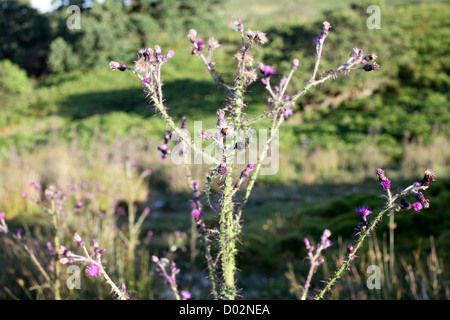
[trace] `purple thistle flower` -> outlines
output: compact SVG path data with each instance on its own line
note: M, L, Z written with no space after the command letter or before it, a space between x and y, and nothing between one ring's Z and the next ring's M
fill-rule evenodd
M260 62L258 65L260 69L261 73L262 73L266 76L264 77L269 77L274 74L275 74L275 70L272 66L268 65L264 65L264 64Z
M389 179L385 178L381 180L380 183L384 189L385 190L390 188L391 182Z
M223 164L221 164L218 169L217 172L221 175L225 175L227 171L226 166Z
M174 52L175 51L171 50L167 52L165 57L167 60L173 57L174 56Z
M96 264L92 263L86 267L85 271L87 276L91 279L98 276L100 269L100 267Z
M183 291L185 290L181 291L181 294L182 300L186 300L191 298L191 293L187 291Z
M416 202L412 204L412 208L416 211L419 212L423 207L421 203L417 202Z
M150 83L150 78L146 77L143 77L142 82L145 83Z
M356 213L358 213L361 217L365 217L372 213L372 211L366 206L361 206L355 209Z
M192 216L196 219L194 220L198 220L198 219L200 215L200 211L197 209L193 209L192 212Z
M194 181L192 185L194 191L198 191L199 187L199 183L195 181Z

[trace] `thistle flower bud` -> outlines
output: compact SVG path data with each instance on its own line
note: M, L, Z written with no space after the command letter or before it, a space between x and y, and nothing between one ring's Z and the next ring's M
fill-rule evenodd
M221 175L225 175L227 171L226 166L223 164L221 164L217 170L217 172Z
M291 69L295 71L295 69L296 71L299 65L299 59L294 59L291 66Z
M76 232L73 238L74 243L75 242L81 247L85 245L85 243L82 239L80 235L77 233Z
M218 41L212 37L208 41L209 49L211 52L218 48L219 46L220 48L220 45Z
M258 31L256 31L248 30L246 34L248 39L251 44L255 44L256 45L261 44L261 45L267 42L267 38L265 33Z
M323 36L327 36L329 32L329 28L331 27L330 23L328 21L324 21L323 23L322 34Z
M187 37L191 43L195 43L197 40L196 41L197 31L194 29L190 29L187 35Z
M367 64L363 66L363 69L367 72L374 70L379 70L379 65L376 63L372 64L371 66L371 64Z
M376 173L379 179L380 184L381 184L384 189L385 190L390 188L391 182L388 178L385 177L384 172L382 169L377 169Z
M199 137L204 140L209 141L211 141L213 137L212 133L208 131L201 130L199 133Z
M431 181L434 181L436 177L435 171L427 169L424 174L424 176L420 184L423 188L424 189L428 188L429 184L430 186Z
M235 21L233 25L233 31L239 32L243 30L243 25L241 21L242 20L237 20L239 21Z
M200 215L200 211L197 209L193 209L191 213L195 220L198 220Z
M415 194L415 198L419 201L420 201L420 202L424 208L428 208L429 206L429 202L424 196L421 192L419 192Z
M124 64L119 63L114 61L111 61L110 64L109 63L111 69L116 70L125 71L127 68L128 67Z

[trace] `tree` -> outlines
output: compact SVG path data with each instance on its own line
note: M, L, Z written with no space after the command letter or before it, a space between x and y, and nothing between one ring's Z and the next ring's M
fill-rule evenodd
M39 76L45 72L46 68L46 62L52 34L47 17L41 14L35 9L30 6L29 1L0 1L0 34L0 59L8 59L27 71L29 75Z

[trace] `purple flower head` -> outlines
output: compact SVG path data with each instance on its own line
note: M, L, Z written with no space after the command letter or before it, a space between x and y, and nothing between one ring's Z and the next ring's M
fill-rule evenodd
M417 202L416 202L412 204L412 208L416 211L419 212L423 207L421 203Z
M174 56L174 52L175 51L171 50L167 52L165 57L167 60L173 57Z
M318 35L315 40L316 42L316 46L320 45L321 44L323 40L323 36L322 35Z
M424 176L421 182L421 186L423 187L423 189L429 188L428 187L432 180L433 181L435 180L436 176L435 172L432 170L427 169L424 174Z
M223 164L222 163L219 167L217 172L221 175L225 175L227 171L226 166Z
M385 190L390 188L391 182L389 179L385 178L381 180L380 183L384 189Z
M114 70L116 70L125 71L127 68L128 67L124 64L119 63L114 61L111 61L110 64L110 68Z
M142 82L145 83L150 83L150 78L146 77L143 77Z
M91 279L98 276L100 269L100 267L96 264L92 263L86 267L85 271L87 276Z
M187 291L181 291L181 294L182 300L186 300L191 298L191 293Z
M308 252L312 252L314 250L314 246L311 245L308 239L308 238L305 237L304 240L305 245Z
M0 212L0 220L4 219L5 215L5 213L4 212Z
M80 235L77 233L76 232L73 238L74 243L75 242L81 247L85 245L85 243L82 239Z
M197 42L197 45L198 51L202 51L203 49L203 42L200 38Z
M194 191L198 191L199 187L199 183L195 181L194 181L192 185Z
M266 65L261 68L261 71L266 77L270 77L271 75L275 74L275 69L271 66L270 65Z
M372 213L372 211L366 206L361 206L355 209L356 213L358 213L361 217L365 217Z
M194 220L198 220L198 219L200 215L200 211L197 209L193 209L192 212L192 216L196 219Z

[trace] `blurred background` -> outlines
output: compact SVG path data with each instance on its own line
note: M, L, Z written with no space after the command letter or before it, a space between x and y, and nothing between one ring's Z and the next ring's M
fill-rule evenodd
M83 209L66 214L61 236L69 247L74 231L103 240L107 248L110 276L118 281L128 281L121 230L126 227L129 198L139 215L147 207L152 211L143 224L130 288L138 299L164 299L171 298L149 258L154 254L172 258L181 270L178 286L191 292L193 299L210 299L203 254L191 239L190 193L183 167L159 159L157 150L167 130L148 102L137 78L129 72L110 71L108 62L113 60L132 65L138 49L159 44L164 52L175 50L175 55L163 68L165 97L172 116L177 120L186 115L190 131L195 120L202 120L204 129L214 127L216 110L224 106L226 96L212 80L201 61L189 53L188 29L195 28L204 41L213 36L222 45L215 53L216 69L231 83L236 69L233 57L240 45L240 35L232 30L234 20L241 19L245 28L265 32L269 41L254 51L255 66L260 61L275 67L274 81L288 74L293 58L298 58L301 64L287 92L302 88L312 72L315 61L314 42L325 19L331 23L319 72L324 72L345 62L355 46L378 56L379 72L353 72L314 89L298 103L295 113L280 130L280 167L277 175L261 176L243 214L243 232L238 255L238 281L243 299L293 299L309 270L303 240L306 236L318 242L325 227L331 230L333 246L325 255L326 262L316 274L313 285L317 289L342 261L347 246L353 242L358 216L353 209L364 204L375 210L383 207L382 191L374 172L383 167L394 191L421 179L425 169L434 169L438 178L424 194L430 201L430 208L419 212L399 212L384 219L353 267L327 298L332 299L449 299L450 193L450 123L449 84L450 8L447 1L354 1L230 0L24 1L0 1L0 212L4 212L10 230L25 229L21 240L0 234L0 299L53 299L52 290L23 245L33 248L37 259L51 276L55 262L46 245L54 232L41 208L24 197L24 191L35 195L53 184L67 193L66 207L73 209L80 200ZM83 290L64 290L66 299L110 299L109 292L99 282L83 280ZM249 118L265 109L267 95L259 81L248 87L247 112ZM379 265L383 273L381 290L370 290L365 286L367 265ZM80 29L67 28L68 5L80 6ZM368 29L369 5L380 7L381 29ZM204 189L206 167L193 166L193 175ZM135 189L129 187L139 180L139 173L150 168L152 175ZM217 223L216 213L210 209L204 212L206 221L213 226ZM30 181L42 185L42 190L29 189ZM211 201L218 201L214 186ZM124 169L132 163L133 175ZM263 121L256 128L267 127Z

